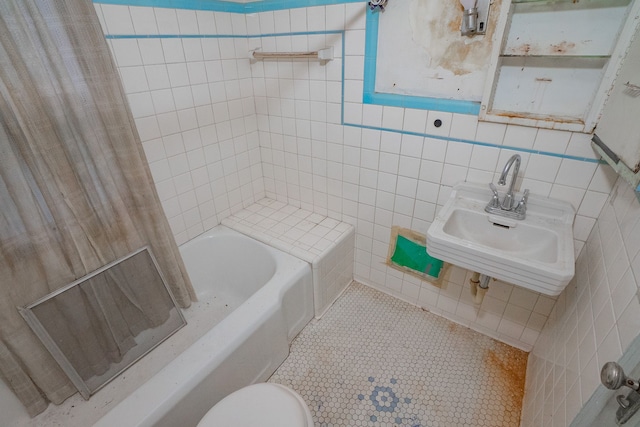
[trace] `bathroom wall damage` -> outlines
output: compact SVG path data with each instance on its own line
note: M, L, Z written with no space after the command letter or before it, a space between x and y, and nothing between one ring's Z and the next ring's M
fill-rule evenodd
M465 37L460 34L460 27L462 16L462 7L457 0L442 1L434 0L410 0L412 1L395 3L380 16L376 86L376 91L382 92L408 94L459 100L480 101L492 47L492 40L502 1L498 0L494 1L491 7L487 34L483 36ZM399 62L408 66L396 67Z
M489 25L486 36L464 37L460 35L460 28L462 16L462 8L458 1L413 0L411 4L410 21L414 40L427 52L431 59L429 66L433 68L440 67L451 72L456 75L464 75L482 70L486 65L487 59L491 52L491 38L495 31L495 25ZM495 24L496 12L499 8L499 1L497 7L492 6L491 12L493 20L488 21Z

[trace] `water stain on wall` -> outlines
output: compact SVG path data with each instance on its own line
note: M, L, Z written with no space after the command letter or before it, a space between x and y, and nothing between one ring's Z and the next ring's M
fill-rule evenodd
M410 21L414 41L423 48L430 58L430 68L440 67L451 72L455 75L464 75L486 68L492 49L492 40L502 1L494 0L490 10L487 33L483 36L465 37L460 34L460 29L463 11L461 4L458 0L412 0L411 7Z
M577 46L574 42L563 41L555 44L548 44L534 45L530 43L525 43L505 48L505 54L510 55L558 55L575 53L579 47L583 48L589 44L592 40L586 40L581 43L581 46Z

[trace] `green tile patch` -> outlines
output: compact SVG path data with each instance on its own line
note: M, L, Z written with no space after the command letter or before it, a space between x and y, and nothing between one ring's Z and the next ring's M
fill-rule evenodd
M409 229L394 226L392 227L388 260L386 264L391 267L415 276L422 280L426 280L434 284L439 285L442 278L448 265L442 261L429 255L426 246L426 239L424 235Z

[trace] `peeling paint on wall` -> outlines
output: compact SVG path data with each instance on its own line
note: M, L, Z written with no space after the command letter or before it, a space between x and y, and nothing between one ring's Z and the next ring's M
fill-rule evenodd
M459 34L463 10L458 0L410 0L391 4L380 18L376 90L380 92L408 94L459 100L477 101L481 99L490 55L492 47L491 39L494 33L502 0L495 0L491 7L487 34L483 36L466 37Z
M431 59L430 68L441 67L457 75L461 75L471 73L484 67L491 52L491 37L495 29L495 16L489 20L489 34L484 36L466 37L461 36L460 31L462 16L462 7L458 1L454 0L447 1L429 0L412 0L410 18L414 41L418 43L429 55ZM495 7L491 8L495 11Z

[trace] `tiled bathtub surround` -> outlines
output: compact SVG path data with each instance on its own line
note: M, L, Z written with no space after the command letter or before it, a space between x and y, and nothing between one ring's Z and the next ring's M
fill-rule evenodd
M161 201L178 244L182 243L220 223L221 219L265 197L251 70L248 57L248 40L244 36L247 32L245 17L241 14L174 9L95 4L106 35L116 37L108 40L115 58ZM209 37L220 33L231 36L226 38Z
M568 426L600 383L599 374L603 363L618 360L640 331L640 302L638 298L638 291L640 272L640 205L631 187L620 179L612 193L587 241L586 248L579 256L576 267L576 277L559 297L550 318L532 352L530 358L527 379L525 404L523 408L523 427L538 426Z
M263 199L243 210L221 221L227 226L306 261L311 264L313 277L315 314L317 318L321 317L351 281L353 276L354 242L355 233L353 226L327 217L270 199Z

